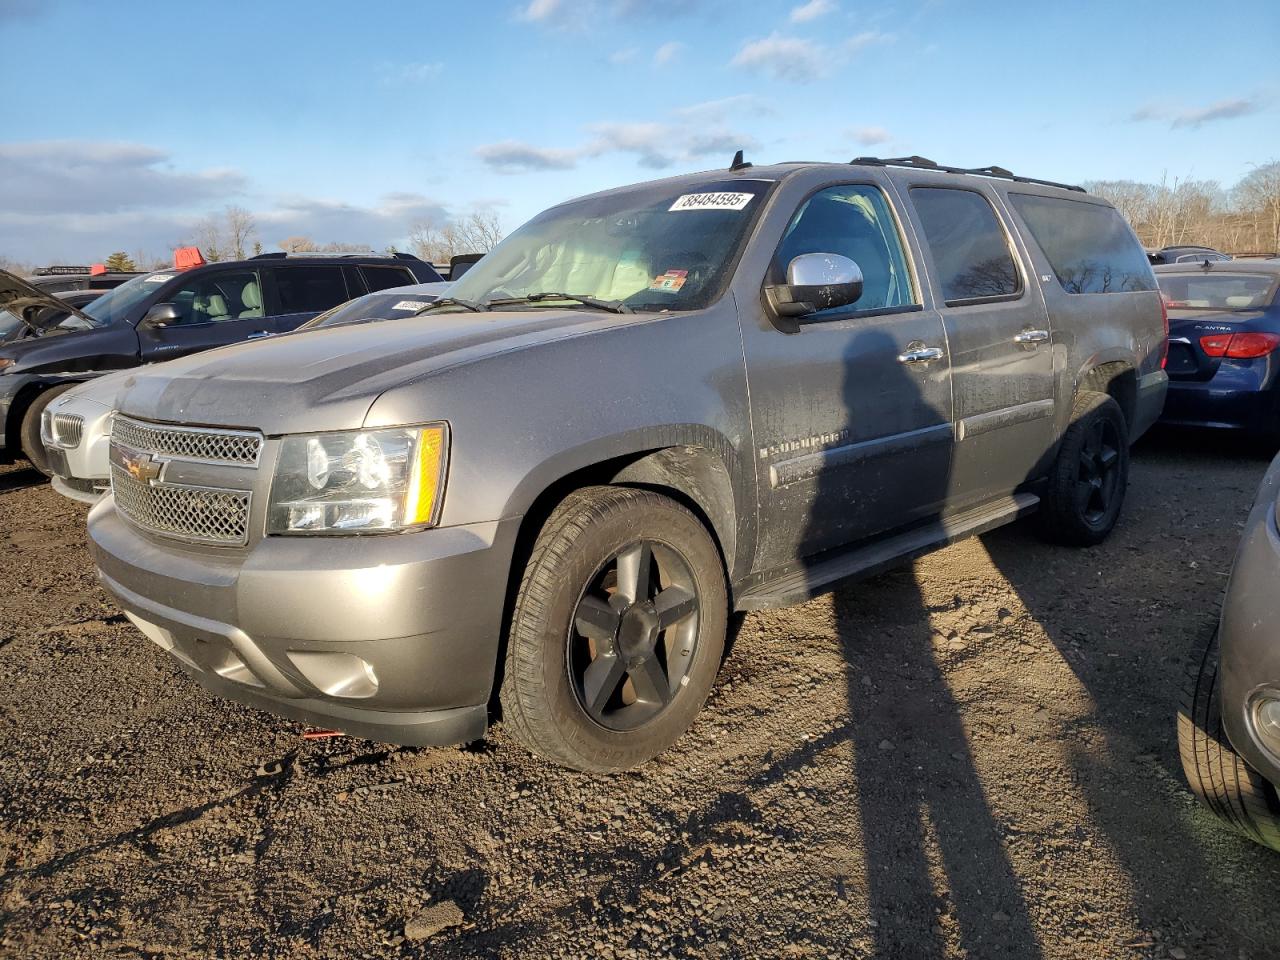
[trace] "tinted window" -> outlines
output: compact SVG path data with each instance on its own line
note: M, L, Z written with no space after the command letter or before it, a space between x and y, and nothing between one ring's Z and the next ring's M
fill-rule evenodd
M1170 310L1202 310L1209 309L1217 311L1254 310L1268 306L1272 299L1271 291L1276 279L1268 275L1207 273L1185 274L1162 274L1156 277Z
M341 268L337 266L317 266L280 267L275 270L275 281L281 312L285 314L323 311L349 299Z
M417 282L415 277L407 269L390 267L361 267L361 272L370 292L375 292L393 287L407 285Z
M1147 257L1120 215L1112 207L1065 199L1012 193L1008 197L1043 251L1063 288L1069 293L1108 293L1155 290L1155 280Z
M829 313L898 307L915 303L905 256L897 228L884 196L878 188L866 185L843 185L822 190L807 200L793 219L782 241L775 262L775 272L778 279L785 277L787 265L797 256L810 253L834 253L850 258L860 267L864 280L862 297L852 306L836 308Z
M206 272L186 282L177 290L166 295L166 302L173 302L180 310L180 318L169 325L183 325L225 321L243 318L260 317L264 315L260 283L256 271Z
M1007 238L989 201L974 191L944 188L912 188L911 195L933 258L944 301L949 305L983 299L1016 296L1021 290L1020 277L1009 249Z

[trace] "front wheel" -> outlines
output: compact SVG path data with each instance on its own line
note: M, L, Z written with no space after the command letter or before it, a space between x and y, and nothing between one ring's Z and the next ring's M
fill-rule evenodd
M1218 681L1219 652L1216 633L1209 641L1200 644L1189 666L1177 719L1179 752L1184 774L1193 793L1221 820L1255 842L1280 851L1280 798L1275 787L1246 763L1230 744L1222 725L1220 685Z
M1072 546L1091 546L1102 542L1111 532L1118 520L1128 482L1129 444L1126 419L1116 401L1107 394L1083 391L1074 401L1070 424L1065 432L1049 477L1040 512L1040 527L1047 539Z
M24 413L20 428L20 438L22 451L34 468L47 477L52 476L47 453L41 434L41 419L44 411L55 398L80 384L74 383L66 383L46 389L31 402Z
M500 697L504 718L513 735L535 753L581 771L610 772L632 768L665 750L690 727L710 691L723 654L727 619L727 588L718 548L698 518L673 500L645 490L593 486L570 494L551 515L538 537L525 570L513 613Z

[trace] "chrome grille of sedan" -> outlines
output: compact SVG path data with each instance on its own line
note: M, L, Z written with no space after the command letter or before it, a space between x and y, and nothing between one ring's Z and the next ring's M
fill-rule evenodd
M84 419L81 415L69 414L53 414L52 421L51 438L56 445L68 449L73 449L79 446L83 435Z
M194 541L242 546L247 540L248 521L251 496L249 492L174 485L162 486L137 480L126 470L113 463L111 470L112 486L116 506L124 516L137 525L156 532Z
M227 463L253 466L257 464L263 443L261 434L251 431L222 430L147 423L118 415L113 421L112 440L123 446L168 457L215 463Z

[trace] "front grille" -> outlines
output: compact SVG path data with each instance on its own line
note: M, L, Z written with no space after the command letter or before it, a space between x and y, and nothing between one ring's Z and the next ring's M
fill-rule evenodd
M79 446L83 437L84 417L73 414L55 414L52 418L52 438L55 444L66 449L73 449Z
M189 540L228 545L243 545L247 540L251 496L250 492L175 485L157 485L138 481L125 470L112 463L112 488L117 509L133 523L147 529Z
M123 446L168 457L215 463L226 463L250 466L257 465L264 439L259 433L248 431L220 430L146 423L117 415L113 421L112 440Z

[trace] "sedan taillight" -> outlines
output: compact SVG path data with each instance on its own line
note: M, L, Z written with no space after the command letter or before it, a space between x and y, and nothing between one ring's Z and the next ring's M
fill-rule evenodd
M1243 332L1234 334L1212 334L1200 338L1201 349L1210 357L1224 357L1234 359L1252 359L1266 356L1280 347L1280 334L1255 332Z

